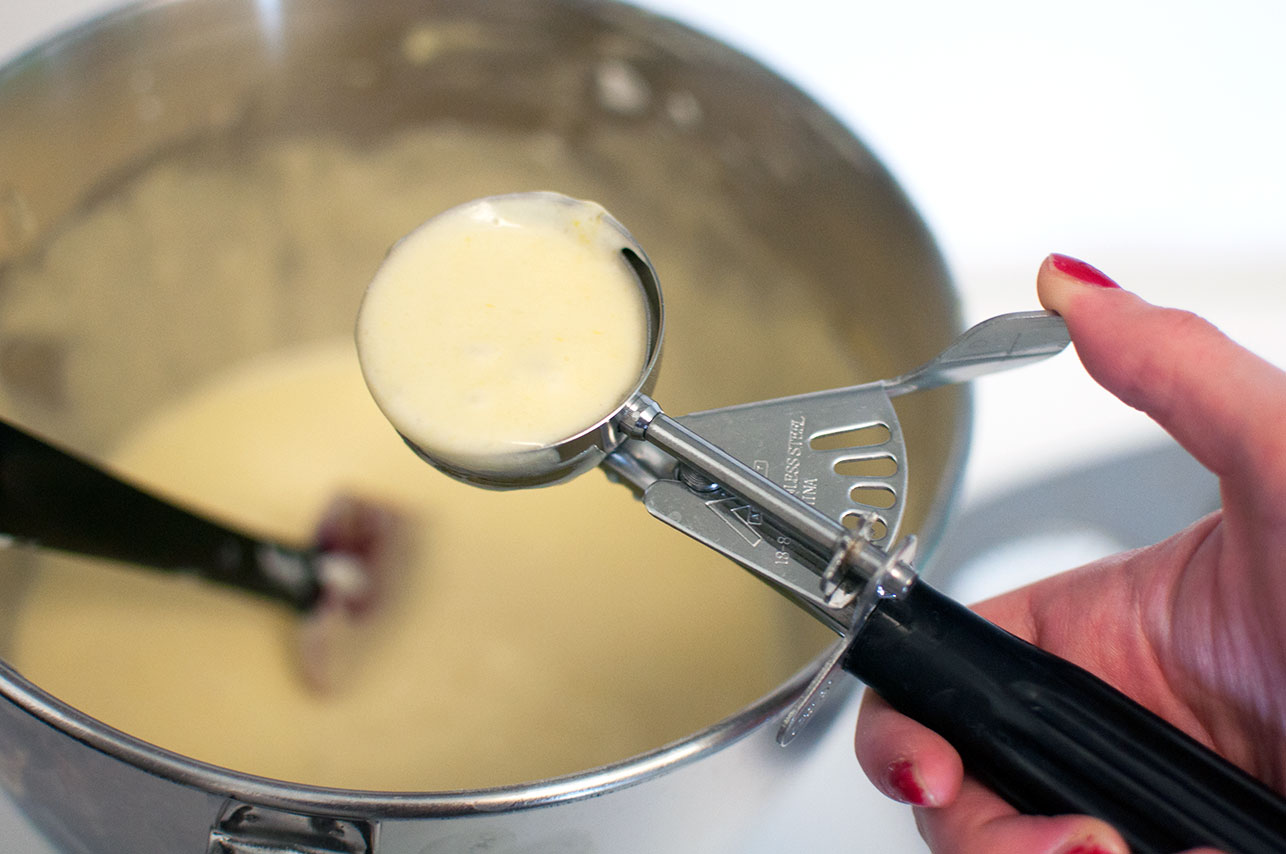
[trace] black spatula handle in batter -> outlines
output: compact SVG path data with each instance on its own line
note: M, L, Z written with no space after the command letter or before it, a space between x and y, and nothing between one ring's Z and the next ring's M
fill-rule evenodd
M1087 813L1116 825L1135 854L1165 854L1210 845L1230 854L1281 854L1286 851L1286 800L1091 674L1004 631L918 580L902 598L882 600L860 631L843 665L899 710L935 730L958 750L968 771L1022 811L1031 814Z
M282 601L302 611L311 608L321 592L317 552L299 549L254 537L182 508L138 488L92 464L0 420L0 533L22 543L171 571L185 572Z

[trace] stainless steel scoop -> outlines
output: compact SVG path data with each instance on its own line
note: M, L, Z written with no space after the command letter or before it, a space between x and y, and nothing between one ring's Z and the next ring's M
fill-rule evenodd
M842 635L829 658L783 722L778 740L786 744L810 718L842 668L853 673L898 709L941 733L958 749L968 770L1021 810L1034 814L1089 813L1115 824L1136 852L1167 852L1204 845L1255 854L1286 851L1286 800L1087 672L1001 630L916 578L913 536L891 547L901 520L907 468L906 451L892 399L910 392L968 380L998 369L1029 363L1061 351L1070 339L1061 318L1042 311L997 316L972 328L923 367L891 380L672 417L647 395L660 352L663 312L659 280L641 247L623 230L622 260L633 270L650 305L650 348L635 392L588 429L543 450L544 465L470 472L419 453L454 477L495 488L541 485L572 477L599 462L611 476L632 487L653 515L737 561ZM850 471L865 462L878 464L864 474Z

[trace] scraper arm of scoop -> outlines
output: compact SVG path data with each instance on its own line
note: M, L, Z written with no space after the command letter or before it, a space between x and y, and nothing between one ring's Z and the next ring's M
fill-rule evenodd
M950 384L966 382L989 373L1017 367L1055 355L1068 345L1070 338L1065 322L1056 314L1046 311L1026 311L1006 314L990 318L970 328L933 359L909 373L880 383L890 397Z
M901 598L882 600L858 632L843 664L898 710L937 731L958 750L967 770L1020 810L1030 814L1088 813L1116 825L1135 854L1164 854L1208 845L1232 854L1280 854L1286 850L1286 800L1088 672L1007 633L918 579Z

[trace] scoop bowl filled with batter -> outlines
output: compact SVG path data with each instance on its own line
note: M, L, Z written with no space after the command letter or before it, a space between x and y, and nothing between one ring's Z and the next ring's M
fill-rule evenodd
M367 288L357 320L356 341L364 377L379 407L411 446L440 469L468 481L491 486L539 485L574 476L595 465L619 440L608 421L646 383L660 351L662 317L658 287L642 248L600 205L547 191L480 198L439 214L396 243Z

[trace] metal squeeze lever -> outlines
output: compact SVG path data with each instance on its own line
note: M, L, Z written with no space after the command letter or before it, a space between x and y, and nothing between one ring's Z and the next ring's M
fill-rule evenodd
M842 636L861 625L880 599L904 590L911 581L916 539L912 535L889 550L901 522L907 483L906 449L891 398L914 391L930 389L1044 359L1061 351L1070 341L1062 319L1037 310L991 318L970 329L936 357L913 372L891 380L690 414L676 419L679 424L702 435L704 457L723 451L739 466L750 460L754 472L782 486L774 504L754 508L718 487L728 476L694 478L690 468L696 453L692 449L651 459L646 473L626 459L643 454L643 446L630 441L602 464L631 482L652 514L730 557L792 597ZM784 745L794 738L830 685L846 649L839 646L782 723L778 741ZM815 530L809 538L774 529L773 521L798 510L802 503L814 509ZM884 473L845 477L836 470L845 463L885 461ZM823 452L812 448L813 437L849 434L846 446ZM873 488L886 496L879 507L863 504L853 497ZM830 550L819 552L802 543L833 541ZM865 577L853 576L850 565L857 562L865 569ZM650 446L662 447L667 440L653 435ZM874 438L861 439L859 431L875 431Z
M634 273L646 298L649 336L645 366L625 400L593 425L559 443L528 449L469 469L407 441L426 461L455 478L494 489L538 486L566 480L599 464L639 494L650 513L740 563L836 631L843 639L783 724L779 741L788 741L809 718L841 668L856 675L902 712L938 731L958 749L968 770L1025 813L1089 813L1115 824L1137 854L1162 854L1207 844L1235 854L1280 854L1286 850L1286 800L1096 677L1003 631L917 579L913 567L914 538L889 548L902 514L906 477L905 446L891 398L1043 358L1064 349L1069 339L1062 319L1041 311L1007 315L979 323L922 368L892 380L670 418L648 395L660 354L664 315L659 281L643 250L620 224L609 218L623 263ZM447 213L460 215L476 205L517 225L541 204L572 206L583 204L556 194L517 194L478 200ZM881 434L832 451L815 447L815 439L870 428ZM885 462L875 474L849 475L846 462ZM879 507L861 502L867 488L886 496Z

